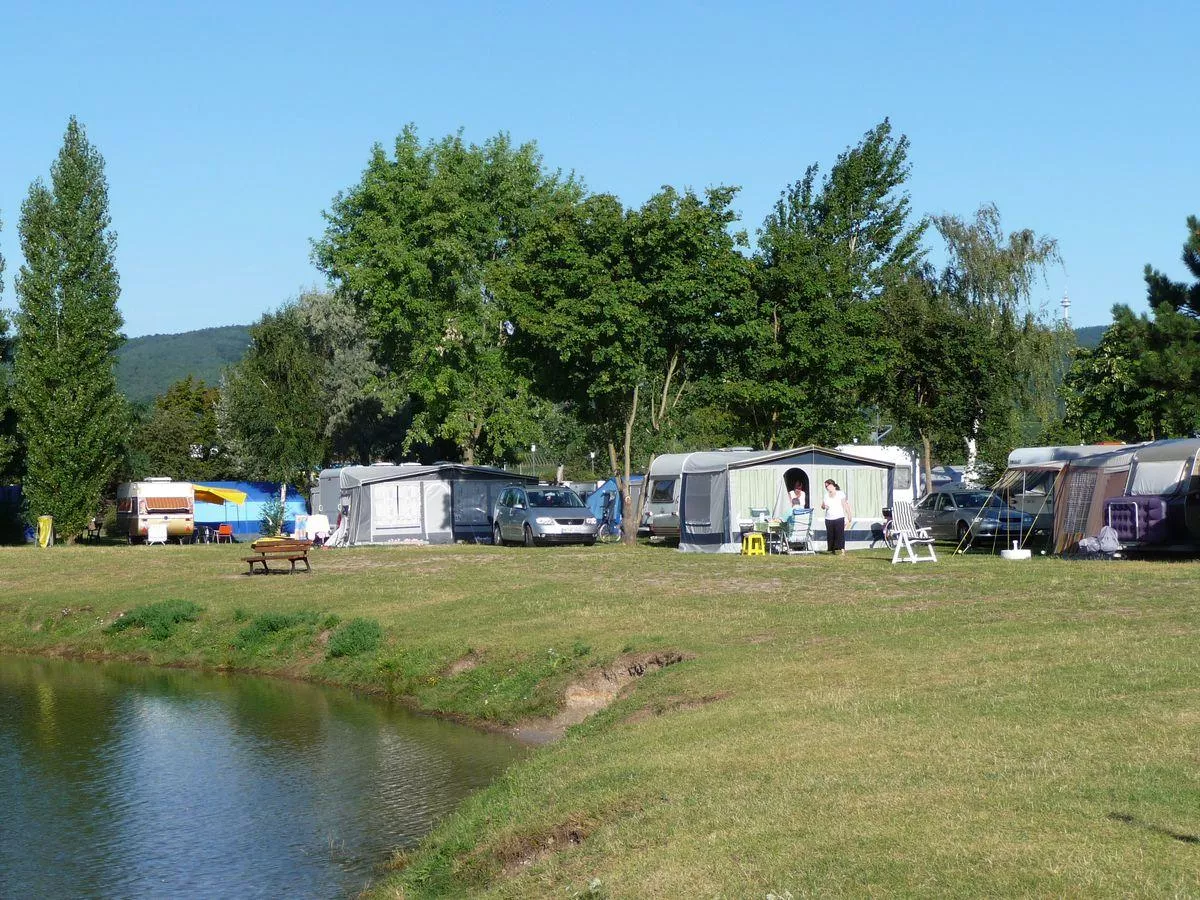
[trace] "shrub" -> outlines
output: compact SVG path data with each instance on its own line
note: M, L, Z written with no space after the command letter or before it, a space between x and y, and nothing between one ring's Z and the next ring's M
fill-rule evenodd
M281 534L284 520L285 510L284 505L275 497L263 504L260 522L261 533L266 536L277 536Z
M337 629L331 637L328 646L328 657L331 658L357 655L375 650L382 640L382 629L374 619L357 618L349 621Z
M314 625L317 619L317 614L309 612L291 613L268 613L255 617L251 623L239 631L234 641L234 646L241 650L262 643L273 634L301 625Z
M104 629L109 634L118 633L134 627L141 627L146 629L152 639L161 641L171 637L179 623L195 621L202 610L196 603L184 600L165 600L157 603L139 606L123 615Z

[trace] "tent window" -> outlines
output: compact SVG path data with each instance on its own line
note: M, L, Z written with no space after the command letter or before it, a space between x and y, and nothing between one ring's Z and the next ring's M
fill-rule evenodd
M420 527L422 523L421 506L421 483L417 481L394 483L379 483L371 485L371 509L374 527L378 529L411 528Z
M1137 462L1134 470L1130 494L1135 496L1162 495L1169 495L1177 492L1183 480L1184 462L1180 460L1171 461Z
M712 476L707 474L688 477L684 484L684 507L687 525L710 526L711 522L710 513Z
M1083 534L1087 532L1087 520L1097 481L1097 472L1078 472L1071 478L1066 500L1067 504L1063 528L1066 533Z

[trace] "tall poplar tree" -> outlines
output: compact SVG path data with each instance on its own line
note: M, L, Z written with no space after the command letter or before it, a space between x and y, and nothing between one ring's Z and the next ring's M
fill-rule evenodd
M104 489L116 473L128 424L126 410L115 381L116 352L123 339L120 330L123 323L117 305L120 284L114 262L115 234L111 231L103 158L87 139L83 126L72 116L58 157L52 166L49 187L39 179L32 184L22 208L19 229L24 262L17 276L17 346L14 363L15 397L20 432L27 449L23 488L30 516L54 515L57 529L64 535L78 534L98 510Z
M12 343L9 333L9 319L4 311L0 309L0 478L7 479L9 467L16 455L15 420L11 410L10 368ZM4 257L0 253L0 292L3 291L5 263ZM0 228L4 225L0 219Z

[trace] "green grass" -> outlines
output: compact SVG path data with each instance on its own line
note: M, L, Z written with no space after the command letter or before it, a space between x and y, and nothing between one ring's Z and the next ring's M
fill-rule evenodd
M609 897L819 895L1200 896L1200 563L1083 563L1044 559L1016 565L982 555L946 556L936 565L893 567L881 555L762 559L686 555L659 549L378 548L314 553L312 575L246 578L239 548L209 547L72 547L0 550L0 647L31 652L121 655L156 663L246 668L346 683L407 695L426 709L502 724L554 711L567 685L624 653L676 650L690 658L634 681L614 703L471 798L375 888L381 896ZM167 597L186 597L204 610L161 641L140 628L106 632L119 613ZM358 618L379 623L379 646L331 658L333 636ZM237 635L261 622L286 623L240 648Z
M162 641L172 636L180 623L196 621L201 611L200 607L188 600L168 600L161 602L138 606L114 620L105 630L105 634L116 634L131 628L143 628L152 640Z

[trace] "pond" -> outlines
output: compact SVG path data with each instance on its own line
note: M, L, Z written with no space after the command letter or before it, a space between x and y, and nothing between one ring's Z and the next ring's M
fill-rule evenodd
M286 681L126 665L0 657L0 896L336 897L356 894L370 882L395 848L413 845L467 794L489 783L525 751L509 739L411 713L401 707L340 690Z

